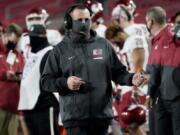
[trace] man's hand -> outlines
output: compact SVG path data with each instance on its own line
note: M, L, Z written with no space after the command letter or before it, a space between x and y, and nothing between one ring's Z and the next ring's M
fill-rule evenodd
M147 96L146 98L145 105L147 108L149 110L153 108L153 101L151 97Z
M138 73L134 74L132 81L132 83L133 85L138 87L141 86L141 87L148 83L150 79L150 75L146 74L142 75L142 73Z
M67 84L69 89L73 91L78 91L79 90L81 85L86 83L84 81L83 82L81 78L74 76L70 76L67 80Z
M142 77L144 77L144 80L142 84L141 83L141 87L142 87L147 84L149 83L150 79L150 75L148 74L146 74Z

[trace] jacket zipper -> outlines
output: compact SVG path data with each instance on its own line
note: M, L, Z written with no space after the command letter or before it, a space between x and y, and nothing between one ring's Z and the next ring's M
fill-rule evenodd
M87 45L82 45L82 52L84 57L83 57L85 65L87 71L86 75L87 73L87 79L89 82L89 71L88 73L89 70L87 62L88 60L88 56L85 49L87 48L84 48L88 45L86 44ZM91 90L88 95L89 95L89 118L91 121L92 114L92 112L91 107L92 109L91 104L92 97L91 94ZM89 83L88 81L87 83ZM89 88L88 90L90 90Z

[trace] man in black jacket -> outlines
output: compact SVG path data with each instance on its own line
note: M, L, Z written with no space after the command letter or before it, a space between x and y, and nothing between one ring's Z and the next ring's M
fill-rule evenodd
M91 24L91 11L86 6L82 5L74 5L68 9L65 15L65 22L67 31L63 41L58 44L50 53L45 66L43 73L41 77L41 84L44 90L52 92L58 92L60 95L60 110L62 121L64 126L67 130L67 135L106 135L109 124L113 115L112 106L112 91L111 80L112 80L123 85L140 85L144 79L140 79L138 74L131 74L126 71L126 67L120 63L113 49L108 41L102 38L98 37L94 31L90 30Z

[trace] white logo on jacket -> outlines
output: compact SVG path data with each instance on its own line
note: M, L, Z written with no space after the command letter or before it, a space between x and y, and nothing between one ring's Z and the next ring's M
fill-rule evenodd
M93 49L93 59L103 59L103 50L101 49Z

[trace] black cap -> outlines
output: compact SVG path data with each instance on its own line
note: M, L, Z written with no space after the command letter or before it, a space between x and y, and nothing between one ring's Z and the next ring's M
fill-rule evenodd
M37 24L34 25L30 28L29 33L30 36L34 36L45 35L46 33L46 29L43 25Z

